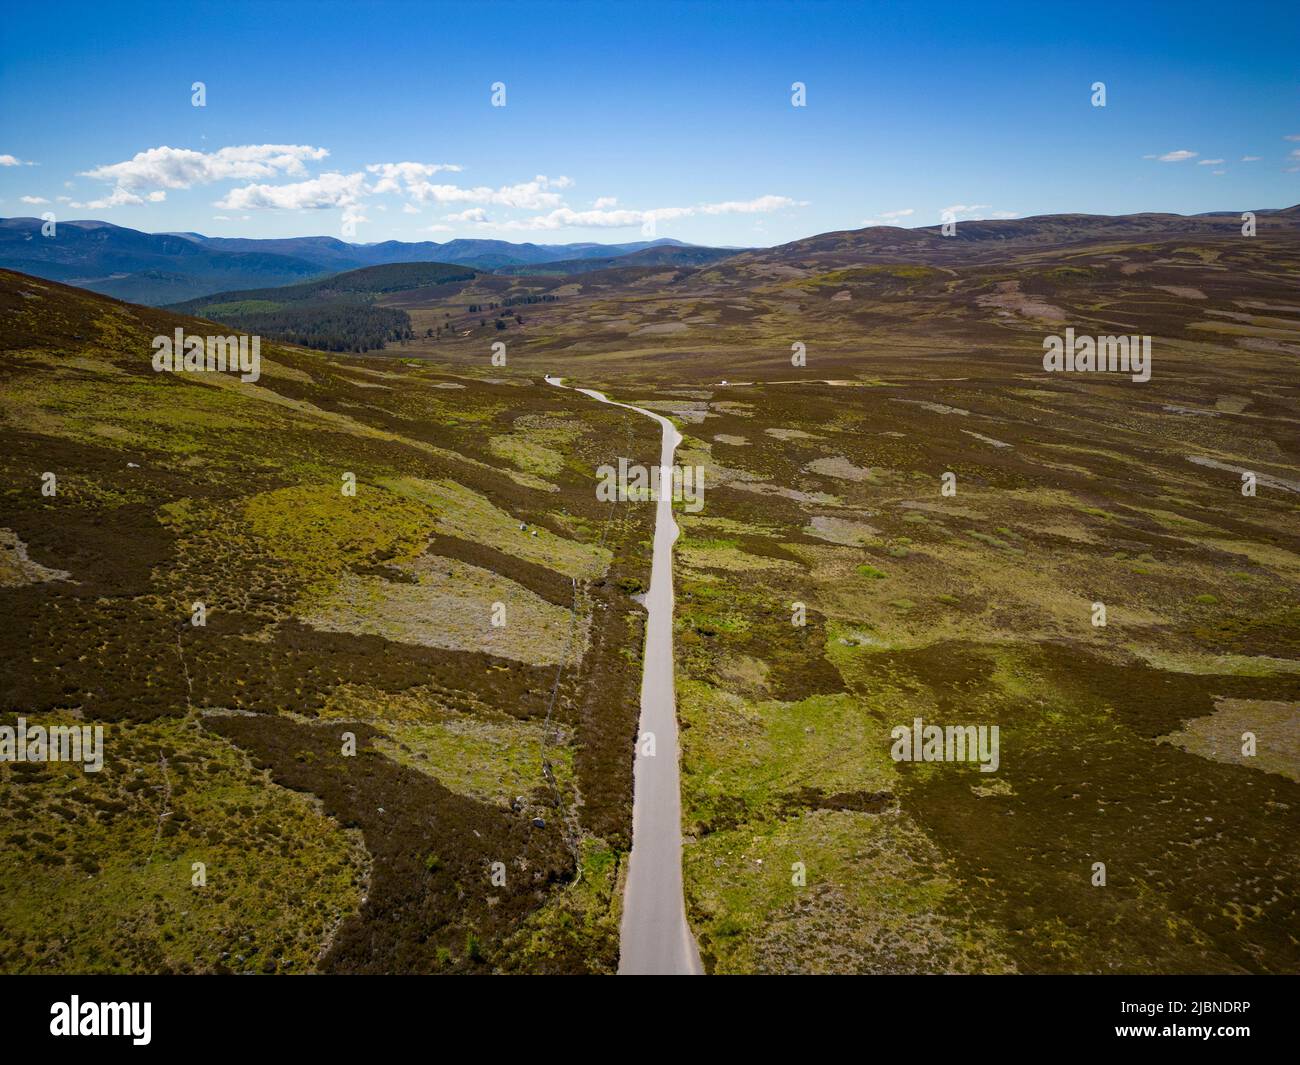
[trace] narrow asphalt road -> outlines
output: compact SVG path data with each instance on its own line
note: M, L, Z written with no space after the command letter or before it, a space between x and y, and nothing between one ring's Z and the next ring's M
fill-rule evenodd
M698 948L686 920L682 876L681 812L678 737L674 690L672 546L680 533L672 514L671 490L666 490L657 502L650 588L645 600L648 616L641 691L640 724L634 766L633 834L620 934L619 974L703 974ZM601 402L625 408L657 421L662 429L660 485L671 486L671 468L681 436L666 417L643 408L611 400L599 391L579 387L577 391ZM654 735L654 755L643 754L643 740L649 733ZM547 383L564 388L561 378L546 377Z

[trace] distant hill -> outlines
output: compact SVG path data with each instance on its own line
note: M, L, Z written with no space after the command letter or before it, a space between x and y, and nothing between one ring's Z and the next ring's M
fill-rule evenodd
M328 351L364 352L383 349L387 342L411 337L411 321L405 310L376 306L377 297L389 293L451 286L476 279L479 271L455 264L419 262L382 265L345 272L306 283L271 288L228 291L171 305L168 310L210 319L251 334Z
M518 244L500 240L480 239L456 239L444 243L388 241L367 245L351 244L329 237L273 238L268 239L207 237L197 234L183 234L206 248L227 252L244 253L259 251L306 259L334 272L372 265L428 261L466 265L485 270L494 270L501 266L517 266L558 261L620 256L660 247L691 248L678 241L664 238L655 241L608 245L592 243L579 243L558 245Z
M996 220L959 220L950 236L943 236L941 225L908 229L886 225L820 234L778 246L735 254L720 264L721 275L736 278L792 276L790 271L816 273L835 268L868 264L919 263L946 267L987 262L1018 252L1111 240L1131 245L1145 240L1198 239L1241 239L1241 211L1188 216L1163 213L1144 213L1116 216L1065 214ZM1284 229L1293 233L1300 224L1300 210L1295 208L1254 210L1260 231Z
M258 250L229 252L213 249L182 235L150 234L101 222L59 222L52 237L41 236L42 220L33 218L0 219L0 266L135 302L158 305L225 288L280 285L303 280L323 272L317 263L290 255Z
M577 258L523 266L506 266L496 269L496 273L515 275L570 275L614 268L663 265L672 266L703 266L738 254L745 249L728 249L680 245L658 245L621 255Z
M344 294L372 295L471 280L480 272L460 265L434 262L414 262L370 267L343 272L308 282L268 289L231 290L169 305L168 309L191 315L211 306L251 300L270 301L283 304L332 298Z
M913 263L949 267L990 262L1010 253L1110 240L1127 243L1176 239L1240 239L1240 212L1215 212L1193 216L1157 213L1110 216L1063 214L1016 219L959 221L952 236L943 236L939 226L910 229L882 226L821 234L766 249L709 248L664 239L607 245L588 242L550 245L471 239L434 242L355 244L325 236L264 239L211 237L192 232L149 234L99 221L60 221L54 238L41 237L41 220L33 218L0 219L0 266L123 299L156 306L183 304L221 294L222 302L237 302L250 292L297 285L372 267L425 263L516 277L611 274L608 285L642 279L636 270L664 266L699 270L712 278L743 284L784 279L858 265ZM1261 232L1300 227L1300 207L1255 210ZM360 278L366 293L401 290L375 287L383 274ZM403 288L419 288L424 282L406 286L407 275L397 275ZM306 297L280 297L298 303Z
M210 237L194 232L150 234L96 220L59 221L54 237L42 237L40 218L0 218L0 267L70 284L118 298L151 305L170 304L237 289L276 287L370 266L422 262L464 265L481 271L551 262L614 258L656 248L691 248L669 239L608 245L589 243L546 245L489 240L463 239L444 243L388 241L374 244L354 244L326 236L263 239Z

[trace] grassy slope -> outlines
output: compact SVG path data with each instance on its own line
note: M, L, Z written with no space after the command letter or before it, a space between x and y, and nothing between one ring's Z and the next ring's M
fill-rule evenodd
M29 556L0 568L3 655L5 723L79 717L106 727L106 768L96 776L65 767L2 766L0 970L428 971L494 968L610 970L617 955L613 878L629 835L631 766L623 758L635 725L637 609L622 589L643 579L644 515L597 511L586 474L549 464L543 479L530 452L512 450L517 467L483 450L484 437L527 439L533 421L560 428L544 439L602 455L611 436L652 446L647 432L552 390L451 379L387 361L335 360L265 345L262 380L154 374L149 338L190 322L15 274L0 274L5 320L0 380L5 554ZM553 715L545 724L556 667L532 664L530 618L573 633ZM505 628L491 627L493 601L511 608ZM207 887L190 885L192 862L206 863ZM595 871L576 893L568 888L580 864ZM439 607L449 587L457 605L455 626ZM195 601L206 604L206 626L188 624ZM57 495L41 496L44 472L57 475ZM356 497L341 495L344 474L356 475ZM504 887L490 881L495 862L507 869ZM357 755L344 755L345 733L356 735ZM475 579L444 580L443 568Z
M1162 342L1150 385L1036 375L1007 358L937 373L884 357L869 361L870 378L833 386L781 375L791 383L692 389L677 405L686 437L681 459L704 464L711 494L702 515L681 514L678 636L689 907L713 971L1295 971L1300 964L1293 929L1300 872L1289 837L1300 790L1293 767L1300 762L1300 497L1278 486L1244 499L1236 474L1189 463L1197 455L1297 482L1300 448L1293 412L1300 376L1279 354ZM964 765L892 763L890 729L917 716L938 724L999 724L1003 765L993 776ZM1242 732L1256 733L1263 757L1239 757ZM1300 317L1277 306L1292 344L1300 339ZM1091 626L1093 602L1108 604L1108 626ZM1093 862L1107 863L1108 887L1091 885ZM792 603L807 604L808 626L792 626ZM957 496L941 495L943 472L957 473ZM806 868L806 886L790 883L795 862Z
M688 909L713 971L1296 971L1296 862L1288 834L1297 804L1297 593L1300 581L1295 495L1277 485L1300 481L1296 420L1300 243L1286 218L1263 219L1254 242L1216 231L1170 233L1159 220L1087 243L1074 223L1053 223L1048 239L929 248L830 234L819 246L745 255L710 268L601 271L575 278L479 278L454 290L394 292L384 302L410 312L417 332L452 324L441 339L397 347L404 359L343 364L283 357L313 382L270 382L280 396L314 403L315 449L279 433L272 470L218 475L212 456L254 454L237 410L196 407L164 429L173 462L201 463L223 493L172 555L171 574L221 570L205 556L246 540L224 501L333 480L358 447L370 458L366 486L454 483L574 541L599 542L604 515L577 486L605 456L649 451L641 427L521 387L549 370L676 413L687 439L681 458L708 466L706 510L681 517L677 620ZM211 656L202 700L278 711L217 725L251 749L278 753L310 738L299 718L383 723L375 753L404 768L447 757L447 706L424 704L465 682L465 664L439 674L440 658L367 643L365 684L336 664L355 652L284 617L304 586L238 551L223 561L251 622L240 640L274 629L292 664L269 677ZM566 701L585 829L578 882L524 918L518 909L500 924L494 963L513 970L612 964L618 849L625 844L631 662L619 692L580 691ZM1070 323L1081 333L1148 332L1157 339L1151 383L1041 373L1042 337ZM100 433L116 448L153 432L70 375L66 402L51 401L34 378L5 377L9 416L53 453L93 397L114 412ZM999 723L1002 769L893 763L888 730L918 715L939 723ZM504 553L499 519L479 507L480 529L437 528L430 551L498 571L558 607L572 604L568 578L536 555ZM589 663L637 645L636 616L616 589L635 589L648 530L627 507L606 584L592 583ZM478 750L495 741L501 713L536 727L525 683L500 678L460 697L483 721L464 742ZM32 520L17 525L37 564L75 572L90 523L55 532ZM115 531L141 524L138 502L115 477L69 479L82 508L113 508ZM503 334L468 305L528 298ZM352 567L401 567L408 522L392 520L392 558L350 558ZM1241 497L1235 465L1275 478L1254 500ZM447 784L479 802L492 775L458 772ZM311 787L346 818L358 815L325 775ZM282 756L273 769L289 782L323 770ZM448 451L515 468L515 480L446 457ZM468 922L444 930L439 944L458 957ZM1255 762L1235 753L1249 728L1263 749ZM489 366L489 343L507 340L510 366ZM444 491L389 494L437 507ZM791 342L807 345L808 368L790 366ZM1105 630L1089 624L1095 600L1110 608ZM1091 886L1092 862L1107 862L1108 887ZM957 498L939 495L944 471L957 473ZM181 604L199 578L187 576L170 595ZM612 708L622 707L622 735L606 734ZM807 604L808 625L791 625L793 602ZM110 627L97 616L77 618L84 632ZM400 860L372 843L377 868ZM148 555L148 535L118 546ZM46 466L15 467L18 484Z

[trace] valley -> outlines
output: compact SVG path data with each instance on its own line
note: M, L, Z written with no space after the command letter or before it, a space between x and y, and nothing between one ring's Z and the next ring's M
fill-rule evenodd
M260 379L152 371L153 335L238 331L292 289L244 290L167 311L120 303L51 281L0 270L1 601L5 723L104 725L105 767L0 765L0 970L107 972L617 972L625 943L646 699L680 732L659 814L680 793L681 895L706 973L1295 973L1300 673L1299 215L1260 212L1258 236L1243 238L1238 216L1075 216L958 224L956 234L874 227L716 259L534 274L416 263L362 269L310 284L304 304L405 314L410 329L365 354L323 351L262 337ZM1151 336L1150 375L1043 371L1044 339L1076 334ZM704 506L598 499L596 470L623 460L702 469ZM1000 729L996 773L968 760L894 760L891 731L915 722Z

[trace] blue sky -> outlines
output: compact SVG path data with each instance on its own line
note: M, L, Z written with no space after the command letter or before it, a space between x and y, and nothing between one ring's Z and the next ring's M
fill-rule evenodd
M551 243L633 241L650 233L706 244L766 245L876 222L933 226L950 207L958 218L1162 210L1183 213L1290 206L1300 199L1300 24L1293 4L1084 4L598 3L45 3L10 6L0 38L0 214L102 219L148 231L191 230L222 236L336 235L359 241L493 237ZM791 106L792 83L805 83L807 107ZM206 107L190 104L194 81L206 83ZM492 83L506 85L506 107L491 106ZM1090 104L1095 81L1106 83L1106 107Z

